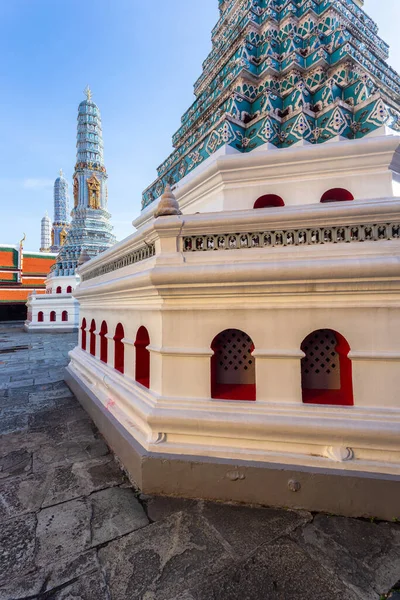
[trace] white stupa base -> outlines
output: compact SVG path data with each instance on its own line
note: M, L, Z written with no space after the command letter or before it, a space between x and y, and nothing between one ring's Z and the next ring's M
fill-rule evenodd
M78 276L55 277L49 276L46 281L46 294L39 295L32 293L27 302L28 316L24 326L26 332L49 332L58 333L76 331L79 325L79 304L72 294L76 287L79 280Z

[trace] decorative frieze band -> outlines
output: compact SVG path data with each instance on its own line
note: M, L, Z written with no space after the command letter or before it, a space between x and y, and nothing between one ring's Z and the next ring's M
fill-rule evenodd
M400 239L400 223L384 223L380 224L371 224L340 226L334 226L277 230L257 232L183 236L183 252L227 250L254 248L311 245L333 243L343 243Z
M120 258L100 266L85 273L81 277L83 282L106 274L122 268L136 263L142 261L155 255L155 244L146 244L146 245L134 251L132 251Z

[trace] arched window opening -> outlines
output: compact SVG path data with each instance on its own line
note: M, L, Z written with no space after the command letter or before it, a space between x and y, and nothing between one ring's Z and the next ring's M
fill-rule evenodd
M66 291L68 292L66 293L72 293L72 287L70 286L68 286Z
M81 346L82 350L86 350L86 329L87 325L86 320L87 319L83 318L81 328Z
M64 310L62 313L62 320L63 322L67 322L68 320L68 311Z
M281 207L285 205L284 201L280 196L273 194L268 194L262 196L257 199L254 205L254 209L264 208L269 207Z
M108 333L108 328L107 324L104 320L101 325L100 338L100 360L105 363L109 362L108 361L108 340L106 336Z
M212 398L219 399L256 401L256 387L255 360L251 353L254 351L254 345L250 337L242 331L235 329L229 329L222 332L215 337L211 345L214 354L211 359L211 392Z
M124 372L124 344L122 341L124 337L124 330L123 325L119 323L116 328L114 339L114 368L118 371L123 374Z
M150 353L147 347L150 343L149 335L147 329L143 326L141 326L137 333L135 344L136 353L135 374L135 378L137 382L148 388L150 387Z
M322 404L344 406L354 405L352 377L352 363L348 356L350 349L349 344L341 334L329 329L316 330L304 339L300 349L306 354L301 363L302 391L303 402L309 404Z
M55 311L51 311L50 316L50 320L51 322L55 322L56 320L56 313Z
M41 311L39 311L38 314L38 322L43 322L44 320L44 313Z
M62 290L61 286L59 286L56 288L56 292L57 294L61 294L62 292Z
M92 319L90 329L89 331L90 335L90 353L92 356L96 356L96 337L95 332L96 328L96 324L94 319Z
M321 198L320 202L323 203L342 201L350 201L354 200L354 196L347 190L342 188L334 188L325 192Z

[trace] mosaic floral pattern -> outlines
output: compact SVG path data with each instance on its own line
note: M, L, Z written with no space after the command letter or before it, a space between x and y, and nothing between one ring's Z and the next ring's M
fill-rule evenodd
M167 183L174 185L223 145L228 144L241 152L248 152L267 142L282 149L299 142L322 143L338 135L350 139L361 137L383 125L400 131L400 77L387 65L388 45L377 36L377 26L353 0L219 0L220 18L212 33L212 50L203 64L203 72L195 84L196 100L182 118L180 127L173 137L174 151L158 169L158 178L143 194L143 208L159 197Z

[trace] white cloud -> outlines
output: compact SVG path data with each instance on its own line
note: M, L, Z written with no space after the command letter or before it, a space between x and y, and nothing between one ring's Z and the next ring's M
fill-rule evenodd
M24 180L23 181L23 187L26 189L38 189L36 190L50 189L54 186L54 181L50 179L40 178L29 178Z

